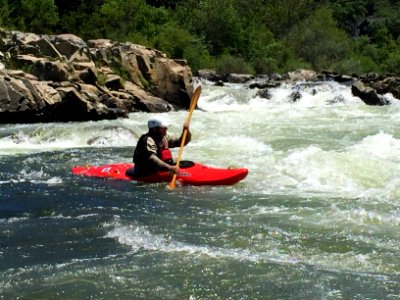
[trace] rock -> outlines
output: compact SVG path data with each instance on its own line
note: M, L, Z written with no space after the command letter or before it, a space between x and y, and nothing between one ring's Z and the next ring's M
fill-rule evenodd
M221 78L217 73L215 70L207 69L200 69L202 70L198 70L197 74L200 78L211 81L217 81L221 80Z
M225 77L225 81L231 83L243 84L255 78L254 77L254 76L250 74L241 74L231 73L233 74L229 74Z
M139 101L135 104L135 107L139 109L140 111L155 112L167 112L172 110L172 106L169 103L162 99L157 97L151 97L151 96L146 99L143 99Z
M174 61L166 58L161 58L156 61L156 66L153 70L154 81L157 85L157 89L155 95L178 107L183 107L188 109L190 105L191 97L193 90L192 74L190 68Z
M259 89L261 90L257 91L256 96L261 98L270 99L272 98L272 94L270 92L268 88L263 88L265 89Z
M51 109L50 114L50 119L61 121L83 121L107 119L114 119L118 117L124 117L127 115L123 111L116 109L109 108L98 100L97 96L84 93L80 93L73 87L69 87L65 88L56 88L63 100L53 107Z
M168 111L172 109L188 108L193 90L192 73L186 61L168 59L165 54L157 50L130 43L124 43L108 40L91 40L87 42L72 34L51 35L40 35L15 31L11 32L0 29L0 52L5 54L1 59L26 71L10 71L5 63L0 74L7 75L8 84L2 83L0 92L3 96L10 92L13 97L2 99L0 109L0 122L29 122L93 120L126 116L129 111ZM77 113L62 115L62 111L72 111L72 105L77 105Z
M116 91L121 90L125 89L124 88L122 81L122 79L120 76L113 74L111 74L107 76L106 80L105 85L108 89Z
M292 81L313 81L317 80L317 74L315 71L311 70L300 69L292 72L288 72L289 80Z
M377 93L382 94L391 93L395 98L400 99L400 78L391 76L389 77L382 79L384 80L379 80L374 82L370 82L370 86L375 89Z
M25 73L24 71L18 70L6 70L6 74L16 79L27 79L33 81L37 81L38 79L37 77L29 73Z
M300 91L293 91L289 96L289 101L292 102L298 102L302 97L302 95Z
M131 83L127 82L125 85L125 90L133 97L131 105L134 109L138 111L155 112L165 112L170 111L174 108L170 103L160 98L156 97L148 96L146 92L139 87Z
M321 74L318 74L318 79L322 81L332 80L340 83L347 84L351 84L357 80L358 79L354 76L347 75L341 74L335 72L329 71L322 71Z
M341 103L345 102L345 98L341 95L337 95L339 96L336 96L332 98L327 100L326 103L330 105L334 104Z
M68 82L62 85L56 85L52 86L50 82L27 79L21 76L22 80L14 78L7 75L0 75L0 123L20 123L66 121L82 121L106 119L110 119L127 116L127 111L117 107L119 109L110 108L103 104L96 93L86 91L83 85L74 85Z
M53 62L49 61L44 63L44 72L43 76L44 80L51 81L55 81L59 82L64 81L79 81L78 77L74 72L69 65L60 61L57 61Z
M70 58L77 52L86 48L86 51L89 52L88 48L85 42L79 37L75 35L71 34L62 34L54 36L53 36L50 40L52 44L53 44L60 54L65 56L69 59Z
M94 64L93 60L92 62L91 54L90 50L86 47L84 47L77 50L77 51L73 53L69 59L70 62L73 62L74 66L85 65L85 63L88 64Z
M12 78L8 74L4 75L0 75L0 123L32 122L37 116L45 105L40 99L35 99L34 94L24 84L23 80Z
M269 78L269 76L264 76L262 77L257 77L249 82L248 85L249 88L252 89L256 88L260 89L273 88L277 87L281 85L281 83L276 81Z
M376 90L370 87L366 86L363 82L359 81L357 81L352 85L351 89L354 96L359 97L362 101L368 105L378 105L380 106L390 104L390 102L383 97L377 94Z

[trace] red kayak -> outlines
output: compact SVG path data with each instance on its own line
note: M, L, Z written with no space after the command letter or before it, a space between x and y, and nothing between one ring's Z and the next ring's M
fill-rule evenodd
M177 175L177 181L184 185L232 185L244 179L248 173L248 169L244 168L219 168L207 166L195 162L187 165L188 166L180 165L180 171ZM74 175L105 178L123 180L133 180L152 183L161 182L170 182L172 178L171 174L167 171L160 171L149 176L141 177L130 176L126 175L126 171L133 168L133 163L116 163L97 166L74 166L71 170Z

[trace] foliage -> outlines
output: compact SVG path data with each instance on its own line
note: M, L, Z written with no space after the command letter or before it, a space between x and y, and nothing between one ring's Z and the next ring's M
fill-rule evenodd
M324 7L318 9L306 19L294 27L289 34L288 38L287 45L292 48L295 53L305 61L310 62L313 68L317 70L329 69L337 62L348 56L349 46L349 42L346 34L341 30L337 28L334 20L331 14L331 10Z
M397 48L395 52L391 52L385 62L385 70L390 73L393 73L397 75L400 75L400 48Z
M0 26L7 26L7 25L9 22L9 14L10 14L8 2L7 0L0 0L0 8L1 6L0 13Z
M116 58L117 57L112 57L110 67L114 73L118 75L125 81L130 81L131 79L131 75L127 69L122 65L121 61Z
M153 46L158 49L163 49L164 52L172 58L182 58L184 51L188 44L193 40L193 36L186 30L181 27L175 22L171 22L166 24L160 28L158 33L153 42Z
M336 19L341 29L345 30L348 34L353 35L356 33L359 24L362 19L366 17L367 11L367 0L356 0L352 1L342 0L331 0L331 6L333 13L334 18Z
M274 33L276 37L284 39L288 34L293 27L300 22L306 18L312 12L314 7L315 1L311 0L289 0L285 1L277 0L270 0L268 4L268 9L265 10L265 14L264 16L265 22L270 30Z
M245 33L246 49L244 49L243 54L246 60L252 64L256 73L272 73L278 71L280 66L285 63L285 57L287 57L287 53L285 52L283 44L275 40L272 33L262 24L255 24L251 27L248 27L248 29Z
M11 8L9 18L11 20L17 25L18 29L25 31L40 33L51 33L55 25L59 22L59 18L56 5L53 0L23 0L19 1L8 1Z
M128 41L156 48L166 53L170 58L185 58L194 71L203 68L213 68L225 73L230 72L270 73L287 71L297 68L330 69L334 71L349 73L378 72L390 72L399 73L400 65L400 1L396 0L194 0L12 0L0 0L0 26L18 30L39 33L62 33L69 32L80 36L85 39L106 38L122 41Z
M183 57L186 58L193 71L196 72L200 69L216 69L216 57L211 56L203 40L199 38L191 41L191 43L186 46L184 50Z
M232 0L204 0L200 2L200 4L191 11L189 24L189 28L198 36L204 36L205 40L207 41L209 50L212 55L218 56L222 54L226 51L232 53L239 52L239 48L242 43L242 29L238 11L234 8ZM189 1L183 5L190 5L191 1Z
M217 72L221 74L238 73L254 73L254 71L250 65L243 59L239 57L235 57L230 55L223 55L219 58L217 68Z
M348 58L349 59L342 60L336 63L335 68L336 71L343 74L363 74L371 72L377 72L379 69L379 67L374 61L371 57L367 56L359 55L355 55Z

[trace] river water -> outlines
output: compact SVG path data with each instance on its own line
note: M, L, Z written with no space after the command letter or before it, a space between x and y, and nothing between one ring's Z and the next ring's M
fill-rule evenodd
M0 299L385 299L400 299L400 104L389 95L393 105L371 108L352 95L348 86L327 82L316 85L285 85L271 90L271 100L256 97L256 91L235 84L218 87L202 81L203 91L191 121L192 141L184 150L183 158L219 167L237 166L249 168L249 175L245 180L233 186L213 187L179 187L171 192L164 184L145 184L72 176L69 171L72 165L101 164L131 160L132 150L140 135L146 131L146 121L154 114L134 113L127 119L84 123L1 125L0 130ZM166 115L172 123L168 133L179 135L187 112L171 112ZM288 101L290 94L297 89L304 96L296 103Z

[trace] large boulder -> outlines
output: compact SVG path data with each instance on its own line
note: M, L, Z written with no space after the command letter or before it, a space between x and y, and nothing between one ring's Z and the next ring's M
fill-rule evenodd
M53 36L2 30L0 27L0 52L2 56L2 64L3 76L0 80L0 119L2 123L17 122L74 121L95 120L125 116L132 111L162 112L189 107L191 95L193 91L191 70L185 61L168 59L166 55L160 51L131 43L122 43L104 39L85 41L73 34L63 34ZM23 71L12 71L11 66Z
M154 71L154 77L157 81L156 82L158 89L158 96L164 99L175 106L182 106L187 109L190 105L190 98L193 92L192 74L190 69L184 61L171 60L166 58L157 59Z
M20 123L43 122L66 121L82 121L108 119L113 119L126 116L128 112L123 108L111 108L101 102L100 95L104 98L104 94L99 91L94 93L86 90L82 85L78 85L66 82L58 85L50 81L38 81L20 74L18 79L15 73L13 77L3 72L0 76L0 123Z
M77 52L84 49L88 49L87 45L84 41L84 40L77 36L72 34L61 34L59 35L53 36L50 40L51 42L60 54L65 56L69 59Z

